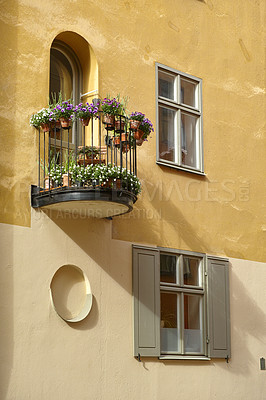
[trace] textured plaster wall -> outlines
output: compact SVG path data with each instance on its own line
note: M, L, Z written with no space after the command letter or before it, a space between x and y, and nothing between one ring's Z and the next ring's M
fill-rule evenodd
M112 234L114 238L131 241L144 242L197 251L204 251L240 258L262 261L266 258L263 246L266 226L264 197L265 145L264 129L265 105L265 62L263 24L265 15L265 2L261 0L244 2L227 0L222 2L217 0L125 1L108 2L104 0L39 1L25 0L1 1L1 41L0 45L1 69L1 106L0 110L1 142L1 157L0 161L1 183L0 213L2 223L30 226L31 221L29 199L29 186L37 181L36 155L37 151L36 131L27 124L31 114L46 105L48 96L49 68L49 52L52 41L61 32L72 31L82 36L90 45L98 62L99 70L99 89L102 96L119 93L130 97L129 110L142 110L155 123L155 62L159 62L203 79L203 109L205 178L155 165L156 132L139 150L139 175L143 183L143 192L132 215L114 220Z
M1 339L0 360L0 400L22 400L26 399L51 400L65 399L130 400L142 399L149 400L173 400L177 398L204 400L209 399L264 400L266 388L265 371L259 371L259 357L266 357L266 319L265 312L266 292L265 264L231 258L230 275L232 357L228 365L224 359L201 362L162 361L144 358L140 364L133 355L131 243L111 239L111 221L74 220L71 225L69 217L62 218L33 211L32 218L32 228L20 227L4 224L0 225L1 242L0 289L0 335ZM51 305L49 297L50 282L56 270L64 264L73 264L83 269L89 279L94 297L93 308L87 319L77 324L68 324L58 317Z

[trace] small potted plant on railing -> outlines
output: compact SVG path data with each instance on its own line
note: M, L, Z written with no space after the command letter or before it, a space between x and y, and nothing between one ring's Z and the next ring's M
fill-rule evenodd
M106 98L101 102L101 108L103 112L103 123L104 123L111 128L115 127L114 126L115 115L122 115L123 111L123 105L115 98L112 99Z
M78 163L82 165L83 163L84 165L84 153L85 155L85 163L86 165L89 161L90 164L97 164L101 162L101 160L99 160L99 152L100 154L98 147L92 146L83 146L79 146L78 149Z
M56 118L56 119L60 120L62 128L68 128L70 125L71 121L73 118L74 111L74 107L70 100L67 101L63 101L62 104L60 104L58 103L52 111L53 111Z
M100 104L94 105L93 103L89 104L88 101L85 105L81 103L77 106L75 107L74 112L77 118L79 118L81 121L83 126L88 126L90 119L94 117L97 118L96 114L97 114L99 109L98 106Z
M141 146L144 140L147 140L147 138L150 134L154 130L152 122L147 118L144 118L141 122L139 127L137 131L135 132L134 136L136 140L136 144L139 146Z
M132 112L129 117L130 121L130 129L135 130L137 130L139 127L141 123L145 117L145 115L143 113L135 111L136 112Z
M55 116L53 112L50 108L43 108L38 112L32 115L32 117L30 119L30 125L35 127L37 130L40 126L44 132L48 132L50 130L51 124L54 120L55 122Z

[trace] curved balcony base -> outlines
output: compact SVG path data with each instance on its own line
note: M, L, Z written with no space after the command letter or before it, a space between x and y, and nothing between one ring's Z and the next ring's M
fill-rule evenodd
M37 186L32 186L31 191L31 205L35 208L47 209L65 213L70 213L74 215L79 215L84 217L107 218L124 214L132 211L133 205L138 198L132 193L123 189L95 188L70 188L64 187L47 191L39 191Z

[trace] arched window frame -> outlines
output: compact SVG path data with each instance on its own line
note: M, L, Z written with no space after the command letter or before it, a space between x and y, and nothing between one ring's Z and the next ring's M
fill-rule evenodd
M60 52L65 56L69 63L72 69L73 77L73 101L75 105L79 104L81 101L83 76L80 62L77 56L71 47L65 43L57 39L52 42L51 48L56 50ZM81 143L81 129L80 124L73 124L73 145L76 145L75 141L77 138L77 144ZM50 87L49 88L49 95L51 94ZM49 77L50 75L50 66L49 68ZM51 62L51 56L50 58L50 64Z

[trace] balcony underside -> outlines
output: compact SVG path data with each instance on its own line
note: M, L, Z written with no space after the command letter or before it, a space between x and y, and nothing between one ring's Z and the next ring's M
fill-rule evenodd
M106 218L121 215L132 211L133 205L137 199L135 195L127 190L106 188L62 187L50 190L41 190L36 186L31 186L31 204L33 208L47 209L65 213L69 213L86 217Z

